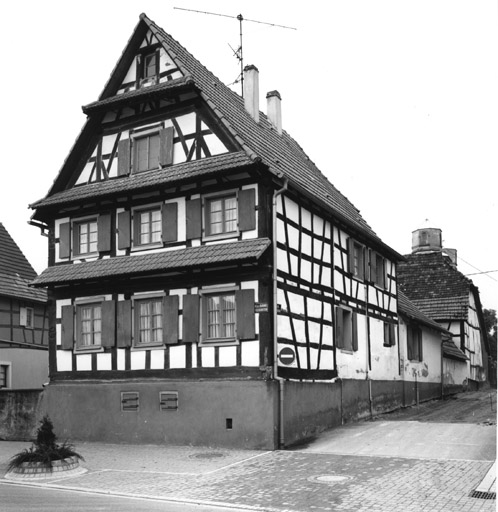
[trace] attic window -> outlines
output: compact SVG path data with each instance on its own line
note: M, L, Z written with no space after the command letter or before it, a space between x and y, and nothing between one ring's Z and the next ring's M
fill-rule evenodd
M155 84L158 82L159 70L159 50L154 50L137 56L137 87L142 87Z
M139 172L159 167L159 156L160 142L159 131L139 138L134 139L134 170Z

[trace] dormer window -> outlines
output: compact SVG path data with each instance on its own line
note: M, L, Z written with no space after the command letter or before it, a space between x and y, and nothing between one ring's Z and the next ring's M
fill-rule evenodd
M134 141L134 165L133 167L136 172L146 171L151 169L158 168L159 164L160 140L159 132L155 132L144 136L135 138Z

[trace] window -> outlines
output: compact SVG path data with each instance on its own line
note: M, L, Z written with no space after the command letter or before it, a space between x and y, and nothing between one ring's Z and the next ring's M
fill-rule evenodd
M230 195L221 197L207 198L205 202L205 228L207 236L220 235L237 232L237 197L234 193Z
M255 294L253 289L247 289L237 290L232 287L223 290L201 291L201 315L202 323L201 328L202 342L208 344L234 344L242 340L252 340L256 338L255 327ZM198 340L199 326L194 320L197 315L199 303L196 295L184 296L183 331L184 341Z
M227 293L227 294L208 296L206 298L207 326L206 340L235 339L235 293Z
M394 346L396 341L396 325L392 323L390 323L384 322L384 346Z
M139 137L133 139L134 149L134 165L133 167L135 172L140 172L154 169L159 167L160 145L160 136L158 132Z
M73 223L73 250L74 254L79 256L98 252L98 223L96 218L75 222Z
M10 386L10 364L1 364L0 362L0 388L9 388Z
M159 70L159 50L151 51L137 56L137 87L156 84L158 80Z
M86 304L78 305L76 311L76 319L77 331L76 336L78 348L86 348L101 347L102 332L102 308L101 303L95 303L91 304Z
M33 308L29 307L21 307L20 310L20 325L25 327L26 328L30 329L34 328L34 312Z
M346 309L338 307L336 310L336 346L339 348L350 351L358 351L358 346L357 315L356 313Z
M376 285L380 287L385 288L386 279L385 272L385 259L379 254L373 251L370 254L370 280Z
M364 246L360 244L351 238L348 238L348 247L349 271L353 276L359 279L363 280L365 275L365 258L364 256L365 250Z
M149 299L135 300L134 304L135 310L135 346L154 344L163 344L163 302L162 298L151 298Z
M419 326L412 325L407 325L407 355L409 360L422 361L422 332Z
M162 220L161 209L158 207L152 209L134 211L134 246L140 246L158 243L161 243L162 239Z

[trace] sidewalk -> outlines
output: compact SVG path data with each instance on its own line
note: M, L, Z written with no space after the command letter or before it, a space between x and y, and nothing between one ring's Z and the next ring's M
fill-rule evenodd
M392 512L419 511L443 512L495 511L496 500L470 497L484 479L494 462L487 460L444 460L375 456L310 453L302 451L245 451L190 447L176 447L141 445L117 445L93 443L78 443L76 448L87 460L81 464L88 470L85 474L61 479L57 478L42 483L24 482L16 485L34 485L126 496L157 498L170 501L225 505L246 510L303 512L308 511L373 511ZM12 455L30 444L2 441L0 445L0 485L7 482L3 478L8 460Z

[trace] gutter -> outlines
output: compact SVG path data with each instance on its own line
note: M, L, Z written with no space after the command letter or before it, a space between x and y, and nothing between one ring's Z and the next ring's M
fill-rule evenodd
M287 190L289 180L285 178L282 188L275 191L273 195L272 218L272 223L273 265L272 273L273 289L273 344L274 348L273 361L273 378L279 382L279 440L278 447L283 448L285 443L284 430L284 379L278 377L277 333L277 198Z

